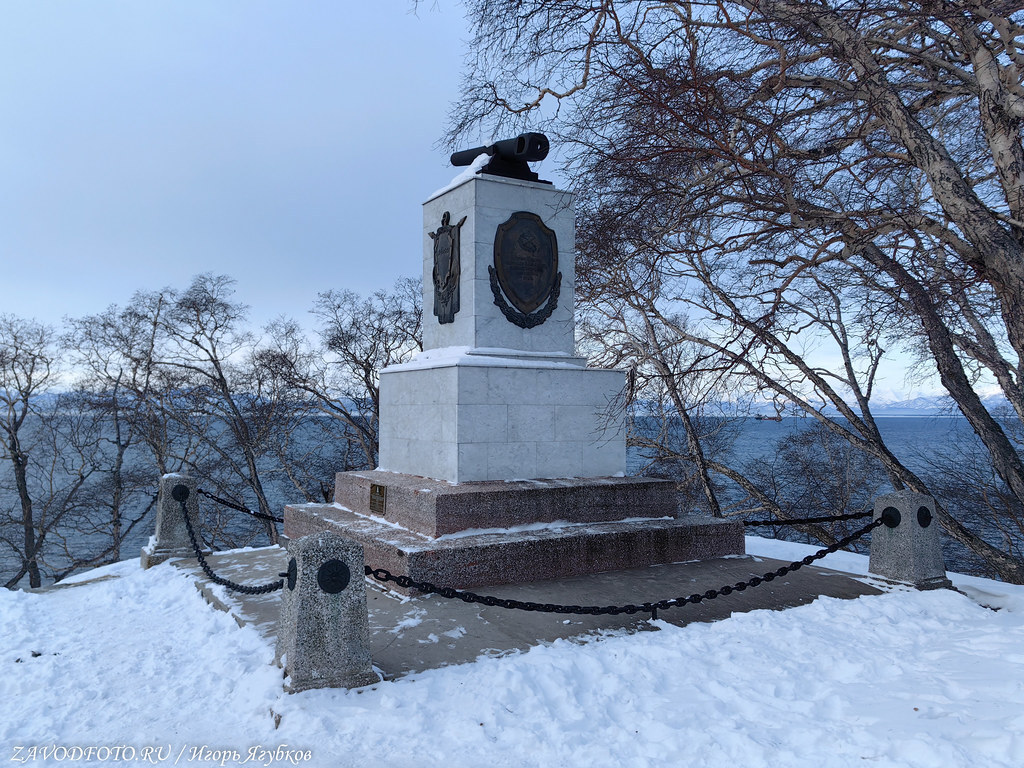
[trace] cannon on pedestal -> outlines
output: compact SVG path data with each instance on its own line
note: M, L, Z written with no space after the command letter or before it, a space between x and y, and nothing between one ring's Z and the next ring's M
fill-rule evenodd
M530 169L528 163L542 160L547 156L550 146L549 141L545 135L540 133L523 133L517 137L496 142L488 146L482 146L453 153L449 159L453 166L469 166L480 154L487 154L491 158L487 165L482 168L480 172L510 178L551 183L539 179L538 175Z

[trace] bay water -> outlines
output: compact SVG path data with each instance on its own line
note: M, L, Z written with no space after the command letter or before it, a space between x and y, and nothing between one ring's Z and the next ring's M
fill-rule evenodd
M909 468L918 473L924 473L941 452L953 449L966 453L983 452L983 447L964 418L949 416L901 416L876 418L878 425L893 453ZM759 458L770 458L775 454L781 440L798 432L813 429L815 421L806 418L784 417L781 421L742 419L732 425L734 438L718 459L737 468ZM151 518L141 526L131 540L125 542L122 552L125 559L137 557L140 549L154 530ZM287 487L278 486L267 493L279 511L285 504L301 502ZM642 472L646 462L641 451L630 448L627 457L627 470L630 475ZM0 584L12 575L15 562L10 552L0 548ZM957 565L973 570L973 564L965 561L964 554L953 548L951 570ZM76 531L65 531L70 547L74 550ZM251 518L239 521L240 526L255 530ZM0 505L11 507L14 498L0 498ZM247 516L223 509L225 515ZM252 500L241 499L242 503L254 507ZM6 532L16 536L18 531L9 527ZM157 478L154 473L153 488L155 493ZM214 503L203 498L203 505ZM259 546L261 540L252 543Z

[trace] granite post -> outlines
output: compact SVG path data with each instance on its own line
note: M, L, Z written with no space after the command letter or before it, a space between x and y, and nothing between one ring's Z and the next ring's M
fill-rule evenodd
M379 681L379 676L373 672L369 647L369 628L364 576L363 546L334 532L324 531L288 541L288 551L290 556L281 606L276 655L276 660L285 670L287 692L294 692L323 687L358 687Z
M946 575L939 537L940 526L935 518L935 505L932 497L908 491L902 491L876 498L874 509L874 519L885 518L887 523L873 530L870 550L869 573L889 581L909 584L919 589L947 588L952 586Z
M183 485L190 490L185 505L193 530L199 531L197 481L185 475L171 473L160 477L157 507L155 533L141 552L141 565L144 570L172 558L188 558L196 556L187 531L181 508L181 503L173 498L172 491L175 486Z

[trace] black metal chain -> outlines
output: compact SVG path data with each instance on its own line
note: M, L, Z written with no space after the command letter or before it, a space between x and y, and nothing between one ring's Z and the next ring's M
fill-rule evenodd
M224 506L250 515L257 518L283 524L284 520L281 518L254 511L238 503L215 495L198 487L196 492Z
M885 518L879 518L832 545L800 560L744 582L684 597L622 606L589 606L546 604L487 596L448 587L439 587L429 582L419 582L407 576L395 576L385 569L365 567L365 573L381 583L392 582L403 588L411 588L427 594L435 594L447 599L459 599L466 603L476 603L491 607L536 612L593 616L644 613L650 613L653 620L657 618L657 611L693 604L753 588L795 571L841 549L887 522Z
M649 613L657 619L657 611L693 604L753 588L795 571L845 547L886 522L885 518L879 518L830 546L771 572L753 577L747 581L684 597L620 606L586 606L551 604L500 598L417 581L408 576L395 576L385 569L365 566L365 574L382 583L393 582L400 587L451 599L488 606L523 611L592 616ZM174 487L172 494L181 505L186 527L199 564L209 579L230 589L247 594L266 594L282 589L285 579L258 586L241 585L216 575L207 563L199 545L186 508L188 488L182 485ZM743 521L749 526L827 522L856 519L871 516L871 511L843 515L779 521ZM280 518L261 514L198 488L197 492L227 507L264 519L283 522Z
M176 485L172 491L172 497L180 503L187 531L198 561L203 571L210 580L234 591L252 595L271 593L282 588L285 583L284 579L258 586L244 585L238 584L215 574L208 564L198 543L196 535L189 517L186 505L189 489L183 485Z
M867 511L833 516L824 516L804 518L788 519L743 521L743 526L758 526L791 525L817 523L824 523L865 518L873 515L873 511Z

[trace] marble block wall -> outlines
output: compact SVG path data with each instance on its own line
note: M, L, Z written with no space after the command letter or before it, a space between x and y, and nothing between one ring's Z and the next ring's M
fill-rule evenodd
M424 203L423 264L424 306L423 317L424 349L448 347L494 348L573 355L574 347L574 245L575 223L571 194L541 183L490 176L477 176ZM558 270L562 275L558 305L550 318L536 328L524 329L509 322L494 303L488 270L494 259L494 242L496 229L518 210L537 214L556 235L558 247ZM461 230L461 309L455 316L453 323L440 324L432 312L433 241L428 233L440 228L444 212L449 212L453 226L465 215L466 221Z
M380 469L456 482L544 478L613 476L625 473L624 421L611 407L625 384L621 371L591 369L567 364L519 361L513 366L499 358L463 354L431 367L413 365L388 367L381 373Z

